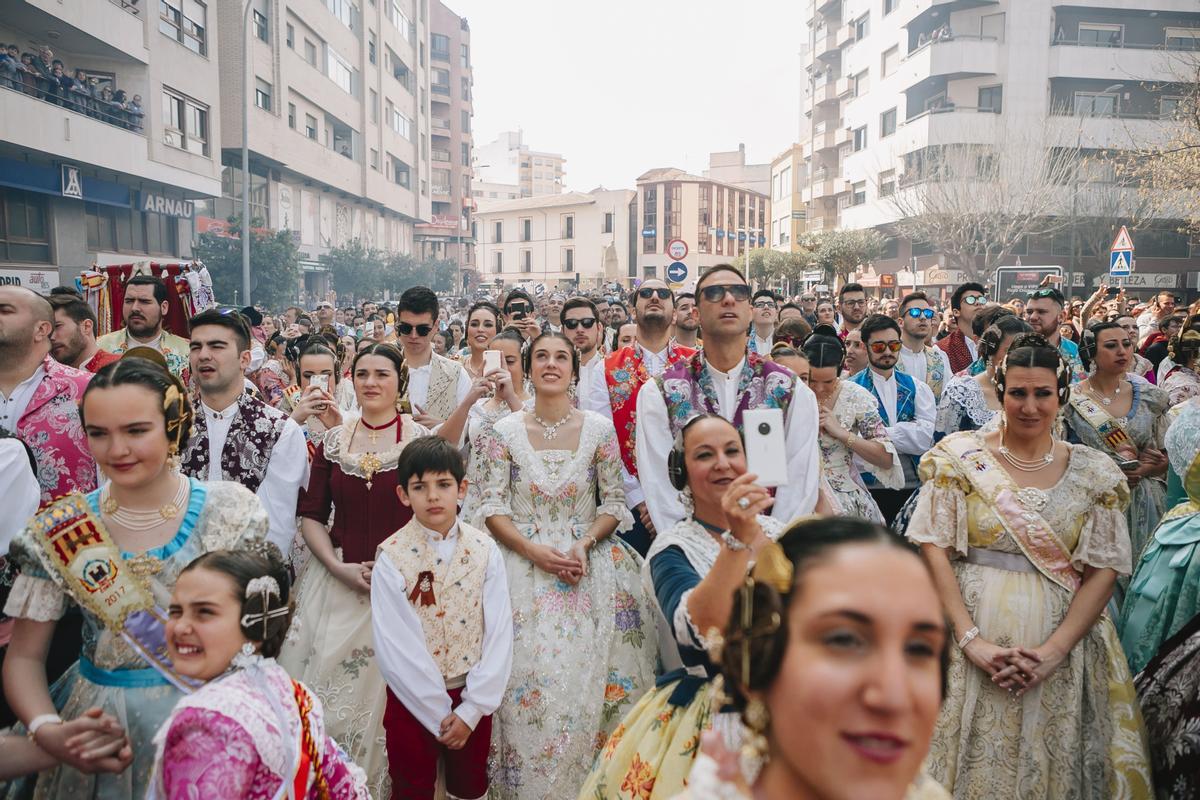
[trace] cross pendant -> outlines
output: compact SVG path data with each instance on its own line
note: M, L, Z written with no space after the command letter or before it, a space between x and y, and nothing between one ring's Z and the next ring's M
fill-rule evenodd
M367 435L372 445L376 444L378 439L378 433L375 431L369 431Z

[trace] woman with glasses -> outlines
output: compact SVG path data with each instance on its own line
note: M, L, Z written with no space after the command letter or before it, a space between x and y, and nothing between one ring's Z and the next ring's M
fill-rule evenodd
M501 313L493 303L482 301L474 304L468 311L466 323L465 349L459 359L463 367L473 380L483 376L483 354L485 350L490 349L492 340L500 330Z

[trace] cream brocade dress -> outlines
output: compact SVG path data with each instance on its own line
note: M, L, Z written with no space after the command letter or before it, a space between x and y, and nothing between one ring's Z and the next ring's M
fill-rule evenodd
M1102 615L1047 681L1017 699L993 684L986 673L969 662L958 647L951 647L947 691L927 761L928 772L957 798L1020 798L1024 800L1121 800L1152 797L1147 744L1131 678L1113 623ZM1012 571L962 561L970 547L1021 555L1020 546L1006 531L990 505L972 489L943 445L954 437L972 437L984 448L981 434L964 431L942 441L923 457L920 470L923 486L907 535L911 540L947 548L964 602L982 638L999 646L1039 647L1063 621L1074 595L1039 572ZM1129 496L1125 478L1108 456L1082 445L1071 445L1069 466L1058 483L1045 491L1041 514L1070 555L1073 567L1110 568L1127 575L1132 565L1124 508Z
M889 437L876 400L869 391L847 380L840 380L832 411L839 423L847 430L867 441L876 441L884 445L893 460L887 471L867 465L880 487L890 489L903 488L905 480L901 458ZM862 478L853 453L847 444L837 441L822 430L819 437L822 470L842 514L848 516L858 516L883 524L885 520Z

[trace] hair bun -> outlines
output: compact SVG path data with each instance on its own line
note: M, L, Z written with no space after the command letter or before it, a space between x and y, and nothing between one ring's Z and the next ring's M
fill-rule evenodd
M828 324L822 323L814 327L810 336L822 335L827 336L838 337L838 333L834 327Z
M1054 349L1047 339L1041 334L1034 332L1029 332L1018 335L1011 344L1011 349L1015 349L1023 347L1046 348Z

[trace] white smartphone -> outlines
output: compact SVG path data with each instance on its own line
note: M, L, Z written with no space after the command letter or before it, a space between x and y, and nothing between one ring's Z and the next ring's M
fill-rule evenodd
M501 351L490 349L483 352L483 371L485 375L502 368L502 356Z
M783 411L776 408L747 410L743 412L743 427L748 471L758 476L756 482L762 487L775 487L785 485L788 480Z
M329 385L329 376L324 374L315 374L310 377L310 387L317 387L325 391L328 391Z

